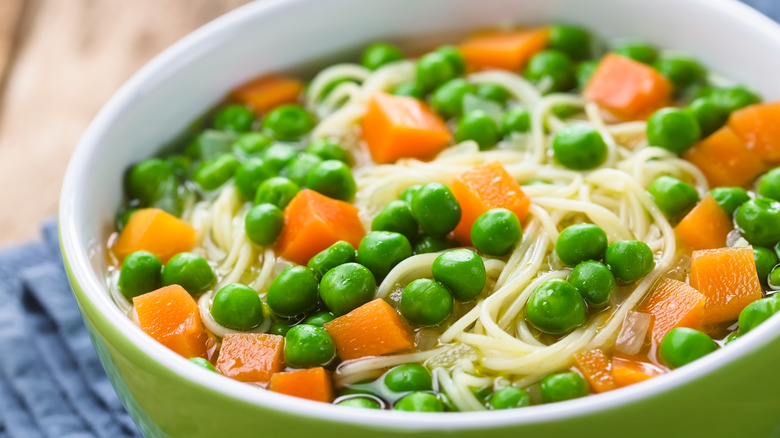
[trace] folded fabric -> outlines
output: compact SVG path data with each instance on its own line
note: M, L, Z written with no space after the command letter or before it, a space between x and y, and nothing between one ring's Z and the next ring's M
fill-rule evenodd
M55 221L45 224L43 241L4 250L0 254L0 337L0 405L0 437L74 437L98 437L105 438L141 436L114 391L101 365L84 326L62 265Z

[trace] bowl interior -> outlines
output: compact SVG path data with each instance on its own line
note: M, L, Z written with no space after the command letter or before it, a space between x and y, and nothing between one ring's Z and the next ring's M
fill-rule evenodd
M561 22L582 24L603 37L634 37L646 39L661 47L689 52L715 71L757 89L766 99L780 98L780 55L780 29L769 19L736 2L724 0L649 0L628 2L623 0L557 0L535 1L495 0L375 0L368 2L357 0L267 0L239 9L203 27L163 53L129 81L97 117L84 136L72 159L63 188L60 213L63 247L76 278L94 305L143 349L157 354L163 350L128 322L113 305L103 287L106 264L104 244L114 224L114 215L122 197L121 176L130 164L151 155L238 84L263 73L296 70L304 73L332 61L353 58L365 44L382 38L419 49L433 48L446 35L453 42L470 30L502 24L528 25ZM779 326L777 318L771 324Z

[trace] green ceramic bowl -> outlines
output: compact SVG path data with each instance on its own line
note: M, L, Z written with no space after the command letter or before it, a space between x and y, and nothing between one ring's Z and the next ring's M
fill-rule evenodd
M780 27L744 5L725 0L557 0L535 1L491 0L301 0L283 1L265 0L239 9L204 26L160 55L130 80L103 109L85 133L70 163L63 187L60 210L60 236L68 274L94 344L117 392L143 432L149 437L269 437L418 436L470 437L477 433L497 437L627 436L636 437L762 437L780 434L780 371L780 318L775 317L734 344L670 374L625 389L573 401L509 411L450 414L426 414L352 409L296 399L241 384L197 367L152 340L115 308L106 292L104 243L113 226L114 213L121 200L121 176L127 165L153 154L160 145L172 139L203 111L218 102L228 90L263 72L291 70L307 71L357 51L364 43L385 38L411 46L432 46L437 35L459 38L469 30L509 21L524 24L570 22L582 24L605 36L635 36L695 54L718 72L752 86L768 98L780 98Z

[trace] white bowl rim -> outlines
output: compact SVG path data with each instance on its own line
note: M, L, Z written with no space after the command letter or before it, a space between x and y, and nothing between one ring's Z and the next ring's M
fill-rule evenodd
M100 139L121 116L125 108L137 98L137 91L167 65L182 62L195 47L238 24L278 9L293 8L305 0L266 0L247 4L223 15L192 32L159 54L128 80L99 112L83 135L72 156L64 179L59 208L60 236L63 254L77 283L96 308L133 344L154 361L172 370L193 384L263 408L325 420L402 430L467 429L490 427L495 428L564 420L616 408L654 396L694 381L769 343L771 333L780 331L780 317L776 316L744 336L737 342L682 368L640 384L597 395L548 405L539 405L516 410L450 413L421 413L351 409L290 397L264 390L203 370L155 341L134 324L111 302L100 281L92 272L76 219L75 202L87 171L85 163L94 150L101 147ZM704 8L715 8L739 21L748 22L780 46L780 26L769 18L737 0L687 0Z

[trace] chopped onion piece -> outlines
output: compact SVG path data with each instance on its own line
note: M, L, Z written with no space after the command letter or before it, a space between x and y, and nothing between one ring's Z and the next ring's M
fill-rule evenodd
M651 314L629 311L625 318L620 332L617 339L615 348L619 352L628 355L635 355L641 350L647 335L652 319Z

